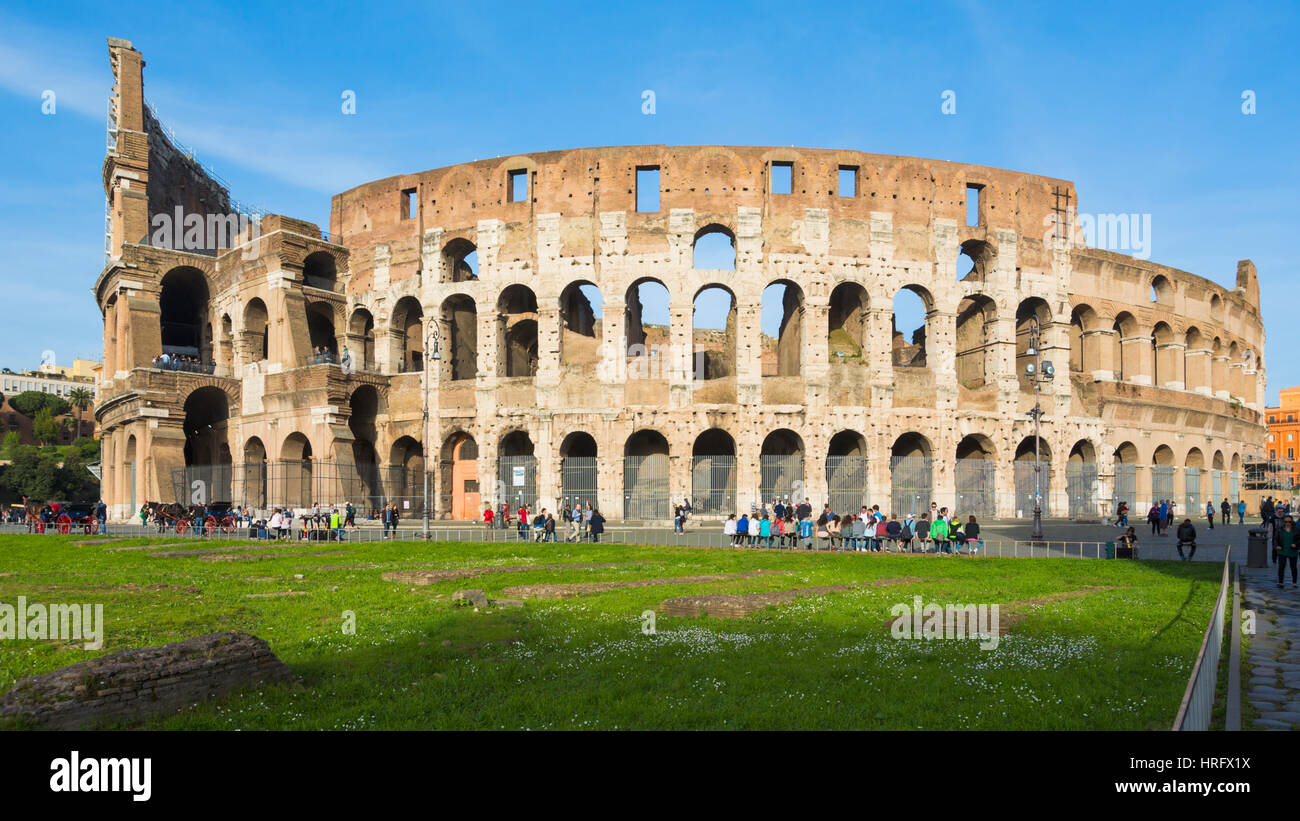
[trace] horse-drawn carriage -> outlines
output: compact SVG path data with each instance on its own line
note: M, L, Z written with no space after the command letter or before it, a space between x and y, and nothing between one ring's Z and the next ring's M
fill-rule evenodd
M96 504L92 502L41 502L28 499L24 501L25 511L25 520L30 532L43 533L48 530L65 535L75 532L93 535L99 531L99 523L96 513Z
M233 506L230 502L214 502L206 506L184 506L177 503L150 503L152 521L156 524L159 533L173 528L180 535L190 534L204 536L219 532L229 534L234 532L238 523L235 517Z

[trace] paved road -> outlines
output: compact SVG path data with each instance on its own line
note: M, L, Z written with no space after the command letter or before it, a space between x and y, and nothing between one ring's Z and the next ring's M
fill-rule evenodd
M1286 588L1277 588L1275 565L1258 569L1242 568L1243 610L1253 610L1256 615L1256 632L1247 651L1248 681L1245 686L1245 697L1260 713L1253 725L1256 729L1287 730L1300 727L1300 590L1292 587L1288 569Z

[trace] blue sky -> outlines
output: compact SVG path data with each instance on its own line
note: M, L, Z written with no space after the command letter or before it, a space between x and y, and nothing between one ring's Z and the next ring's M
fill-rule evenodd
M1300 14L1295 4L979 4L971 2L898 4L657 3L643 8L614 4L376 4L347 8L318 4L51 4L10 0L0 14L0 142L7 161L0 183L0 254L6 310L0 328L0 365L33 368L47 347L63 361L101 355L101 322L89 290L102 266L104 103L111 83L105 37L129 38L146 57L146 96L164 121L230 183L237 199L326 225L331 195L363 181L491 156L584 146L639 143L792 145L848 148L970 162L1074 180L1085 212L1152 214L1152 259L1233 286L1237 259L1251 258L1261 270L1271 404L1282 386L1300 384L1293 212L1300 186L1300 59L1295 48ZM340 114L342 91L356 91L357 115ZM957 115L940 114L941 94L956 91ZM41 114L43 90L57 92L57 114ZM641 92L655 90L656 114L641 114ZM1241 113L1241 93L1255 91L1257 114Z

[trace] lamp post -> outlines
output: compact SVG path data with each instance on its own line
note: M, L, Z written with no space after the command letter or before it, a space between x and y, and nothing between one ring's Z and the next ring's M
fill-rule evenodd
M423 540L427 542L430 537L430 501L428 461L429 447L429 362L441 359L439 347L440 333L437 318L431 324L426 346L427 355L424 364L422 431L425 457L422 467L423 477Z
M1041 386L1050 382L1054 379L1054 367L1051 362L1042 360L1040 346L1040 326L1037 316L1031 316L1029 328L1029 347L1026 354L1035 360L1025 365L1026 376L1034 384L1035 398L1034 408L1028 413L1034 421L1035 456L1034 466L1035 488L1035 504L1033 512L1033 529L1031 539L1040 541L1044 538L1042 531L1041 487L1040 424L1043 412L1040 403Z

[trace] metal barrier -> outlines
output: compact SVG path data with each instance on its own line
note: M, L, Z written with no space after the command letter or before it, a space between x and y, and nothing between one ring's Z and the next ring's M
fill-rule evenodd
M733 455L694 455L692 465L692 491L691 502L696 511L703 514L719 514L728 513L736 509L736 460Z
M1172 728L1173 731L1198 730L1208 730L1215 700L1219 662L1225 623L1225 607L1228 588L1231 552L1230 547L1224 557L1222 577L1216 602L1182 700Z
M901 518L910 513L919 515L923 512L928 512L930 503L934 499L933 484L933 465L932 458L928 456L891 456L891 496L892 512Z

